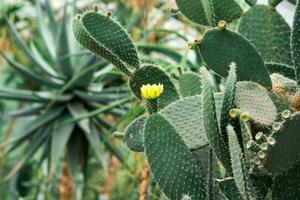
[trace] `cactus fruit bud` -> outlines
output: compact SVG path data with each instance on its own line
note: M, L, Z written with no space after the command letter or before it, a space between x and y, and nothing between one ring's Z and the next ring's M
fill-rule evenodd
M261 142L266 142L267 141L265 135L264 136L263 132L258 132L255 136L256 141Z
M261 160L259 158L255 158L254 162L256 166L257 165L260 165L261 164Z
M274 144L275 146L276 142L275 138L271 137L268 137L267 141L269 145L273 146Z
M113 137L116 138L120 138L120 139L124 138L125 134L126 133L120 132L113 132Z
M234 118L238 118L240 115L240 110L233 108L235 109L231 109L229 112L230 117Z
M284 110L281 114L282 117L286 119L288 119L291 115L291 111L289 110Z
M93 9L96 13L99 9L99 6L96 4L93 5Z
M249 113L247 112L243 112L240 116L240 120L244 122L248 122L250 119Z
M259 144L258 144L254 141L253 140L249 140L246 145L246 148L254 152L256 152L260 151L260 147Z
M178 14L179 10L180 9L174 8L170 8L169 12L172 14Z
M281 123L275 122L272 126L273 130L276 131L280 130L282 126Z
M106 15L108 16L106 17L111 17L112 16L112 12L110 11L108 11Z
M80 20L81 19L81 15L79 14L77 14L76 17L76 19Z
M188 45L189 50L190 49L194 49L198 47L201 43L202 39L196 39L192 42L189 42Z
M268 148L268 143L266 141L264 144L263 142L260 146L263 151L266 151Z
M262 151L257 152L259 153L257 154L260 159L261 159L265 158L266 154L265 155L264 151L260 150Z
M222 20L220 22L219 20L218 27L223 30L226 29L227 25L226 21Z

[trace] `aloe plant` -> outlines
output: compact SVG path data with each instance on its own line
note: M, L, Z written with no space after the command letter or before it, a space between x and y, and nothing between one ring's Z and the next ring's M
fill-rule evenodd
M22 154L5 178L9 179L18 173L17 177L22 178L22 173L33 159L33 156L39 160L39 166L46 161L48 166L48 177L50 181L56 173L64 156L68 161L68 166L75 177L81 168L84 175L88 160L92 157L97 158L98 165L102 166L104 158L100 149L101 143L121 161L125 163L122 153L117 149L106 132L115 130L114 125L105 118L108 114L117 118L125 114L132 99L120 73L112 69L108 62L87 53L82 54L83 50L76 42L70 27L69 9L77 7L65 5L62 19L58 21L51 6L51 2L47 0L43 11L40 1L35 0L35 10L37 14L37 26L40 38L36 38L28 42L23 41L15 26L5 17L5 23L18 46L32 65L27 66L15 60L7 53L1 52L1 56L6 60L7 64L26 80L29 80L37 86L32 90L0 87L0 99L26 103L24 109L1 113L3 118L15 117L26 119L26 123L22 128L18 128L8 144L2 144L0 148L6 147L3 156L8 156L16 150Z
M255 1L246 1L251 7L245 14L235 1L201 0L177 0L176 2L181 13L194 22L207 29L204 36L188 46L198 50L205 65L199 72L181 72L175 81L159 67L148 63L140 63L135 48L126 32L111 16L100 13L96 9L76 16L73 22L73 30L77 39L84 47L114 63L116 67L129 76L130 87L135 96L146 103L148 113L134 120L126 129L124 133L125 142L132 151L145 153L154 179L166 197L173 200L194 199L296 199L300 196L299 161L299 88L299 22L300 4L298 0L292 30L274 8L282 1L269 1L269 6L257 5ZM212 84L212 71L225 81L220 90L218 83ZM241 17L238 30L229 30L230 23ZM163 93L157 88L163 84Z

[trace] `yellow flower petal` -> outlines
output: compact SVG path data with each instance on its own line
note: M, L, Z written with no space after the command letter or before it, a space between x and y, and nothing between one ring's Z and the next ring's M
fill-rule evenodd
M163 84L154 84L152 85L148 84L146 85L142 85L141 89L140 87L142 97L145 99L151 100L149 99L155 99L159 97L163 92L164 89Z

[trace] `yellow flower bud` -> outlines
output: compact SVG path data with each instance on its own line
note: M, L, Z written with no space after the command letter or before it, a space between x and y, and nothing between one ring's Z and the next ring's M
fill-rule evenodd
M245 112L240 115L240 120L244 122L246 122L250 120L249 113Z
M221 29L226 29L227 24L226 21L222 20L220 22L219 20L218 27Z
M147 100L157 99L162 94L164 89L163 84L154 84L152 85L148 84L146 85L142 85L141 89L140 87L142 97Z

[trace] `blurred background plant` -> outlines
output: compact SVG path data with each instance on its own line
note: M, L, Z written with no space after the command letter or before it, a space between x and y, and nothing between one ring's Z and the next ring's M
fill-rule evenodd
M138 199L161 199L161 194L151 179L143 154L129 152L123 142L113 137L113 132L122 132L129 123L144 112L143 106L133 98L127 85L127 77L105 61L95 56L80 46L75 40L71 29L71 20L76 12L80 13L92 8L96 2L103 13L112 12L112 17L121 23L131 35L138 48L142 62L146 62L160 65L168 73L175 77L182 70L197 71L203 64L197 51L189 49L187 43L202 35L207 28L192 24L184 17L177 14L175 2L166 0L105 0L101 1L87 0L53 1L49 0L7 1L0 0L0 51L2 56L0 62L0 182L0 195L2 200L19 199L113 199L117 200ZM237 22L230 25L232 29L237 29ZM91 124L92 130L86 130L87 123ZM247 7L244 1L240 0L240 5ZM216 77L216 81L222 81Z

